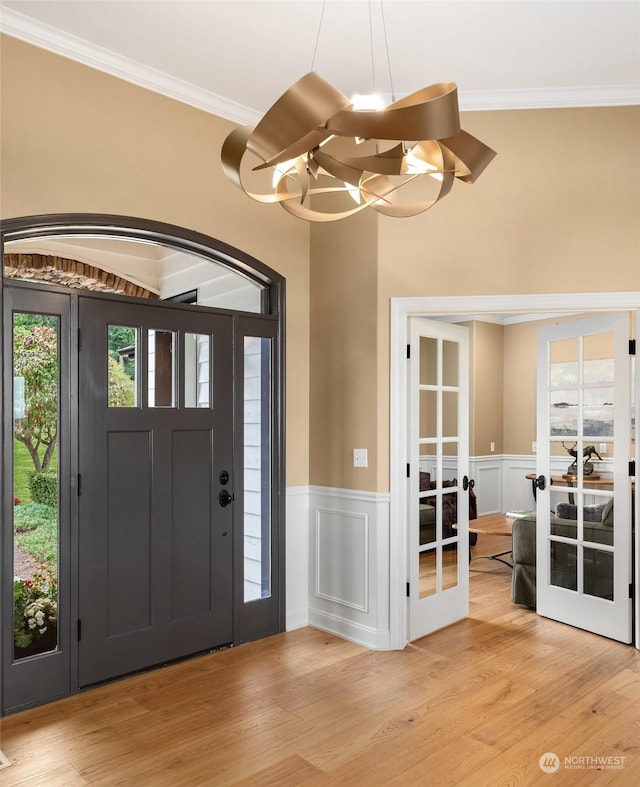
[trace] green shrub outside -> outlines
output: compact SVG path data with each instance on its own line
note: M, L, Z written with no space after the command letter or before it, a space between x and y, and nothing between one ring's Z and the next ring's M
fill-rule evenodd
M29 488L29 475L34 472L34 467L32 459L25 445L18 440L14 440L13 462L14 464L14 486L13 495L19 499L22 503L31 502L31 494ZM48 470L48 472L55 472L57 467L57 447Z
M48 505L37 503L21 503L23 504L14 506L14 527L17 532L22 532L34 529L43 525L47 525L52 521L57 522L57 509Z
M55 507L57 504L57 488L58 484L57 473L53 472L38 472L34 471L29 474L29 481L28 479L29 488L33 502Z
M42 522L39 526L32 530L25 532L18 536L17 542L20 547L28 551L36 561L43 563L49 563L55 566L57 559L58 525L56 516L50 520Z

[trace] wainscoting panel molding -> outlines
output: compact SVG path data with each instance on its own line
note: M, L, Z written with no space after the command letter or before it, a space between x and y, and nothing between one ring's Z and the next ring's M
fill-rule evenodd
M389 494L311 486L309 518L310 527L309 550L309 624L373 649L384 650L389 648Z
M502 512L502 457L493 455L488 457L470 457L470 477L475 480L475 488L479 516Z
M287 487L286 494L286 631L309 625L309 512L310 490L308 486Z
M368 545L369 519L366 514L316 508L316 525L315 529L316 545L316 597L347 606L365 613L369 611L368 562L369 549ZM343 560L336 560L337 555L343 555Z

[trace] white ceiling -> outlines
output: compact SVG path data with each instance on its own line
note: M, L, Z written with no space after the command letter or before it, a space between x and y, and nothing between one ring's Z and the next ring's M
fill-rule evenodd
M457 82L461 109L489 109L640 104L640 0L447 0L443 2L395 0L275 0L0 0L1 26L5 32L240 123L254 123L288 87L312 67L346 95L373 90L372 61L375 71L375 87L391 101L391 79L397 99L440 80ZM384 37L386 31L391 77L390 81Z

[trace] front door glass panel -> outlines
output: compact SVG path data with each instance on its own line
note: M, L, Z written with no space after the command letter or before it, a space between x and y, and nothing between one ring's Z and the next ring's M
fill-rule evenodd
M138 386L140 357L138 352L139 332L137 328L117 325L109 325L107 333L108 341L108 407L136 407L138 403Z
M60 341L59 317L28 313L13 313L13 518L14 530L13 581L13 653L16 660L58 649L58 587L59 511L58 437L60 418L59 395Z
M209 408L211 404L211 385L210 338L207 334L186 333L184 339L184 365L185 383L184 402L186 408Z
M175 370L175 332L167 330L149 329L148 334L147 357L148 379L148 407L175 407L176 389L175 381L176 377Z

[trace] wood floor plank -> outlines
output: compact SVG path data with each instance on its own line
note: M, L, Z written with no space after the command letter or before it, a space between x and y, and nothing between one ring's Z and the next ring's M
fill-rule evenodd
M470 568L471 617L407 646L403 651L375 652L309 627L193 659L93 689L49 705L0 719L0 747L13 764L0 772L2 787L49 785L108 787L224 787L228 785L394 785L483 787L549 784L550 776L541 770L538 758L548 750L563 760L555 783L565 785L625 785L640 782L640 653L630 647L551 621L510 602L510 569L490 561L475 559ZM624 756L622 770L564 767L564 758ZM483 550L496 551L495 544L481 538Z
M262 770L247 778L234 783L240 787L287 787L291 785L306 784L314 777L319 775L323 777L327 776L299 756L295 755L278 762L273 766Z

